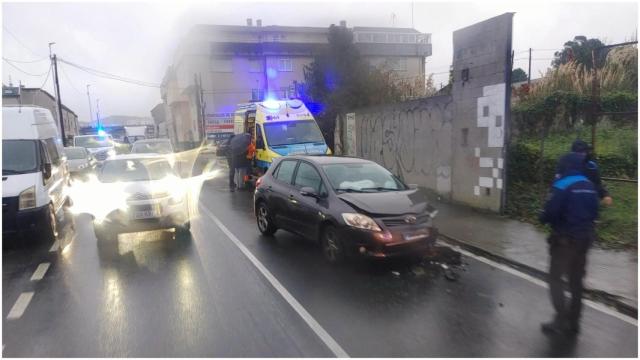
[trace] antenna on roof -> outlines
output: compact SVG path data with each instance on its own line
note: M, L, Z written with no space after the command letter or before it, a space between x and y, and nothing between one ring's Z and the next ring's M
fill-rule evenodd
M9 75L9 87L13 87L11 75Z
M19 92L18 100L19 108L19 113L21 113L21 105L22 107L21 98L21 89L22 87L21 80L19 80L19 88L18 86Z

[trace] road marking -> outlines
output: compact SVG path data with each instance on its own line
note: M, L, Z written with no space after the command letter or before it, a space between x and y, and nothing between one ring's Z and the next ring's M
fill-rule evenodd
M464 255L511 274L547 289L548 289L548 284L541 280L525 273L519 271L506 265L498 263L489 259L482 257L460 248L461 247L454 246L443 241L442 244L451 248L459 252ZM607 306L588 299L583 299L584 304L594 309L606 314L624 321L637 327L638 325L637 319L631 317L621 313Z
M211 211L202 205L201 208L207 216L209 216L216 224L253 264L289 304L325 344L334 354L336 357L345 358L350 356L342 348L328 333L303 307L286 289L274 276L241 242Z
M44 276L50 265L50 263L46 262L48 263L43 263L39 264L37 268L33 274L30 280L33 281L37 281L41 280Z
M59 245L59 241L57 240L56 239L52 246L49 250L49 252L54 252L58 250Z
M9 320L19 319L23 314L30 302L35 292L25 292L21 293L16 302L8 313L7 318Z

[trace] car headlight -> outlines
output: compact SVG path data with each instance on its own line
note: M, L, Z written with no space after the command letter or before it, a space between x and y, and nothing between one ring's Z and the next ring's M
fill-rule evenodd
M107 155L108 157L112 157L116 156L116 151L113 149L111 149L107 151Z
M353 227L367 230L376 231L381 231L380 227L377 224L374 220L367 216L362 214L356 213L343 213L342 216L346 224Z
M28 209L35 208L36 204L36 197L35 186L31 186L19 194L19 210L24 210Z

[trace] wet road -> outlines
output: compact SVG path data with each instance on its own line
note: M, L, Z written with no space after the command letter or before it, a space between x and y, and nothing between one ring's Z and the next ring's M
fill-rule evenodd
M415 274L402 262L378 264L357 261L342 267L331 267L323 261L318 247L280 230L274 239L262 238L256 229L249 192L228 193L224 174L204 184L190 238L174 238L172 231L121 235L117 255L99 252L88 216L77 216L73 239L65 249L50 252L52 244L3 250L3 355L49 357L69 356L244 357L324 357L347 354L353 357L421 357L558 356L637 357L637 325L585 305L581 334L575 341L551 340L540 332L539 324L552 316L547 290L538 284L471 257L463 256L464 268L456 282L447 280L434 268L427 266ZM21 306L27 306L18 318Z

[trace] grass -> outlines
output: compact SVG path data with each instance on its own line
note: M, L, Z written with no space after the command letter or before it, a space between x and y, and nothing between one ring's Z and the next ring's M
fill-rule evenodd
M638 187L637 183L610 181L604 181L605 185L614 200L612 207L601 207L600 216L597 225L599 244L604 248L618 249L637 248L638 226ZM599 166L604 176L615 177L628 177L637 178L637 128L622 127L624 128L603 128L598 131L596 141ZM542 226L537 222L538 212L542 207L542 199L539 192L540 188L537 179L532 179L531 183L525 177L525 181L511 182L508 189L509 193L507 199L507 212L510 217ZM545 139L545 158L555 162L561 156L569 151L570 145L576 138L581 138L590 142L590 129L586 127L570 133L554 133ZM533 152L538 153L540 144L537 138L521 139L517 140Z

